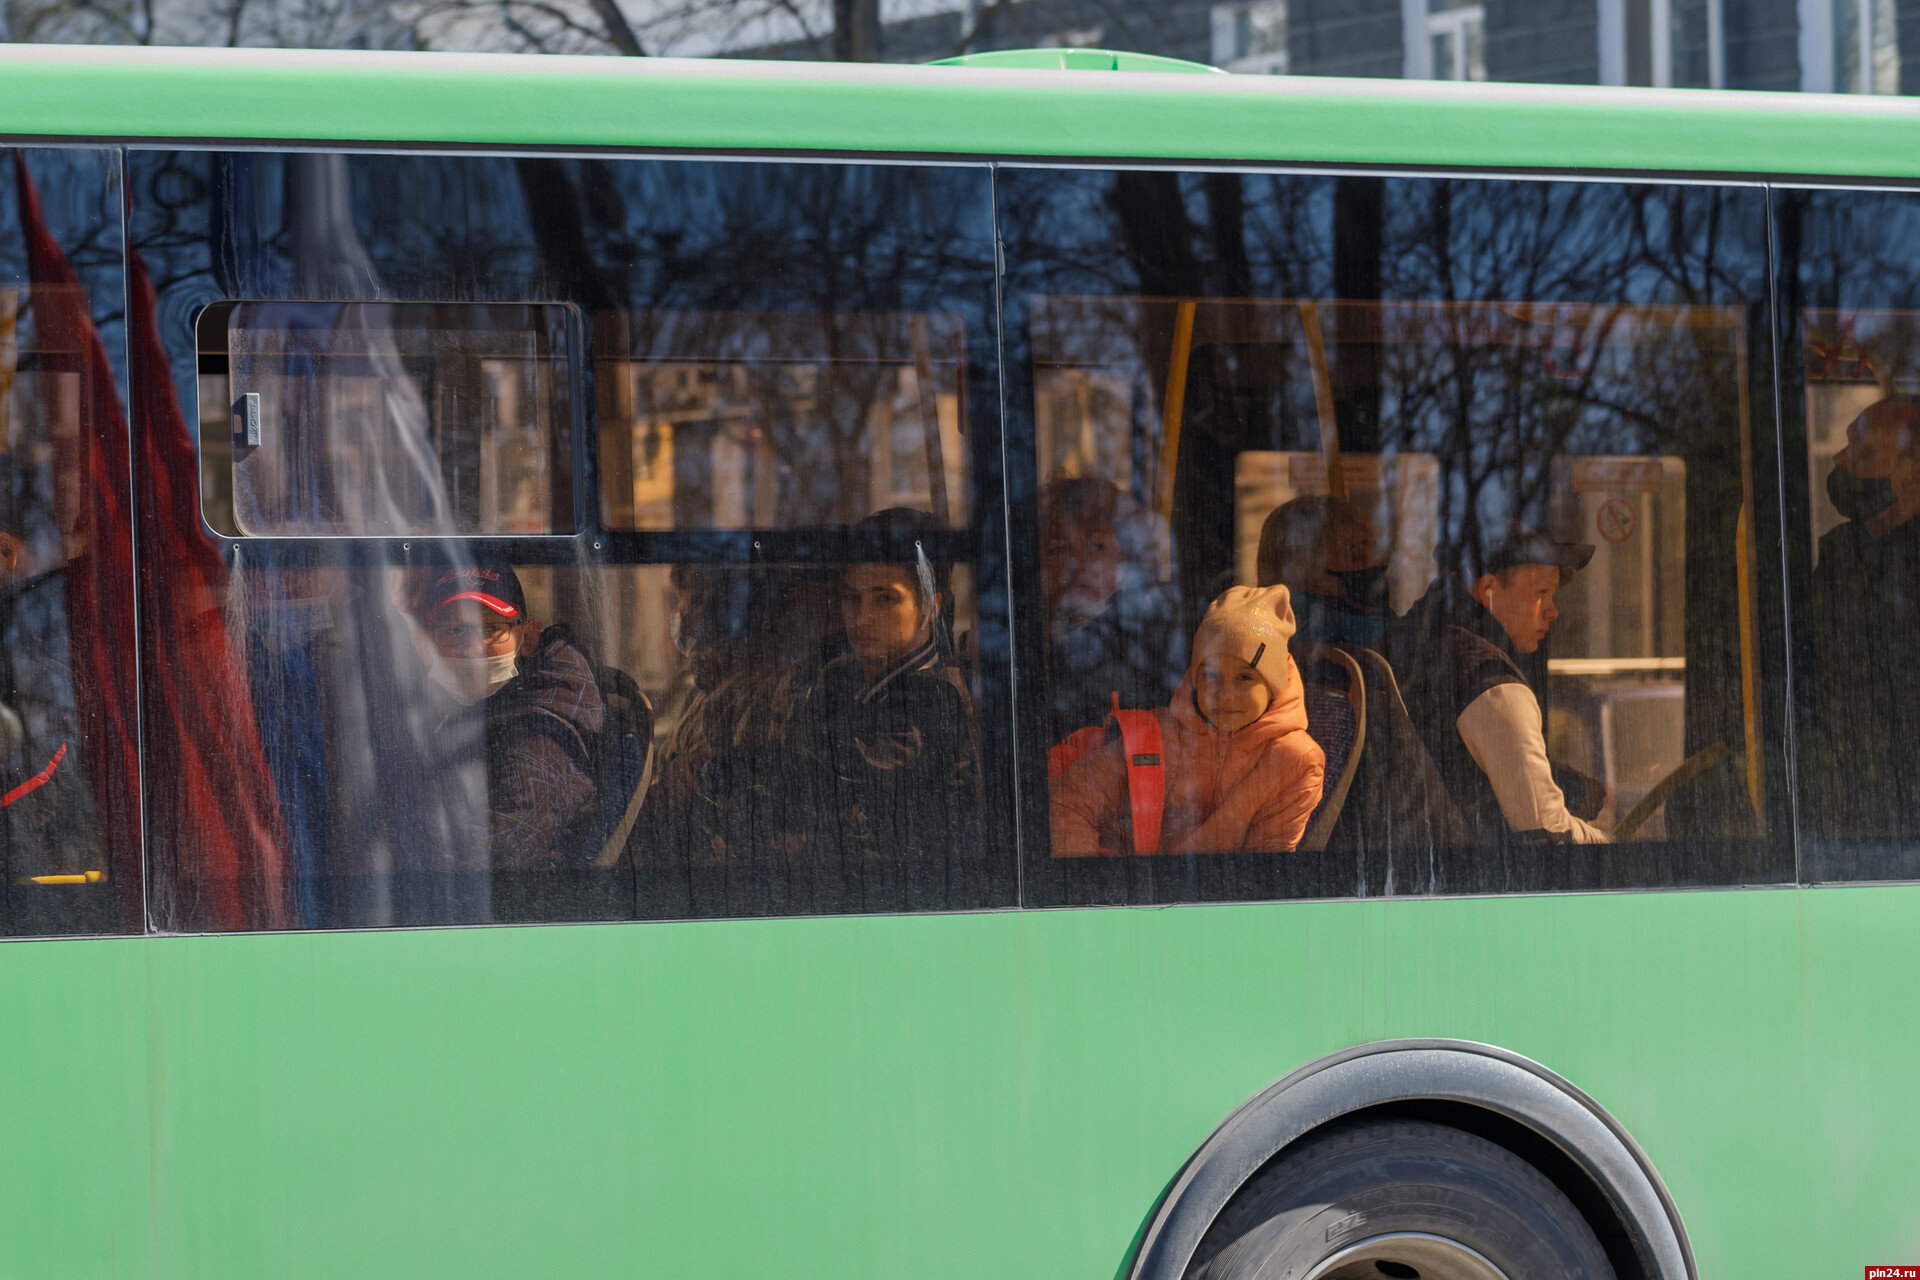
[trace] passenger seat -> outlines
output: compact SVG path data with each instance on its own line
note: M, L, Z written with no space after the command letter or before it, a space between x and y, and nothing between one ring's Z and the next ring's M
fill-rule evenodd
M1449 795L1408 714L1390 663L1374 650L1324 645L1356 664L1365 698L1360 704L1363 729L1355 738L1365 749L1355 755L1342 804L1332 816L1323 847L1336 849L1413 851L1474 844L1473 835ZM1396 878L1396 888L1407 891L1433 891L1430 862L1426 877Z

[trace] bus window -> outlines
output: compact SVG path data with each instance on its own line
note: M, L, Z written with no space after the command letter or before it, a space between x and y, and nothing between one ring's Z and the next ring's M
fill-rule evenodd
M1920 780L1912 708L1920 676L1913 639L1920 620L1920 521L1920 410L1920 280L1910 243L1920 206L1907 194L1802 190L1782 195L1784 306L1781 314L1785 412L1801 418L1804 455L1788 458L1790 509L1805 523L1787 540L1792 557L1796 711L1795 752L1803 875L1814 881L1912 879L1920 874L1909 836L1920 819Z
M1023 816L1051 838L1026 881L1044 900L1065 902L1611 887L1788 878L1789 847L1778 832L1783 761L1771 750L1767 613L1753 525L1771 446L1752 410L1753 303L1765 295L1762 207L1754 192L1483 182L1020 170L1002 183L1009 278L1010 405L1031 424L1040 579L1030 597L1043 699L1021 730L1046 803ZM1213 690L1231 676L1249 692L1240 703Z
M127 431L113 351L124 286L119 230L117 158L111 151L23 147L0 163L0 886L0 934L138 933L143 928L135 695L129 660L135 642Z
M216 724L173 769L184 720L153 724L159 917L170 927L241 929L969 909L1013 902L1004 540L980 487L999 483L990 213L985 170L479 157L141 154L133 179L133 238L164 281L155 309L198 310L192 344L161 328L167 359L135 363L136 395L185 462L141 473L157 513L142 544L173 594L158 614L196 642L156 648L150 695ZM287 237L210 211L280 208L295 226ZM170 484L198 444L198 495L189 503ZM167 206L155 192L205 188L206 205ZM193 429L158 411L186 395L199 413ZM365 300L316 303L345 280Z
M202 311L197 325L203 517L214 531L233 536L359 536L571 533L574 529L568 307L254 301L216 304Z

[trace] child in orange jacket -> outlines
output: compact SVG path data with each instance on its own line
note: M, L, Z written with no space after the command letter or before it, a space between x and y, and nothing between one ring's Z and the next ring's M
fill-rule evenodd
M1307 732L1303 682L1286 646L1296 628L1286 587L1233 587L1213 602L1194 636L1191 665L1167 708L1154 712L1161 732L1165 795L1160 840L1152 852L1175 854L1290 851L1296 848L1323 790L1324 754ZM1051 824L1054 857L1133 854L1126 748L1118 738L1070 765L1053 786Z

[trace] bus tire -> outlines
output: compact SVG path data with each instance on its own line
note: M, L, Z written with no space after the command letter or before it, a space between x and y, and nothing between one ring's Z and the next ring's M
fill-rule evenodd
M1213 1255L1187 1274L1193 1280L1376 1280L1386 1276L1434 1280L1526 1280L1548 1276L1579 1280L1611 1280L1615 1273L1593 1231L1567 1196L1530 1164L1504 1148L1460 1129L1413 1119L1375 1118L1331 1127L1287 1150L1240 1192L1208 1232L1199 1256Z

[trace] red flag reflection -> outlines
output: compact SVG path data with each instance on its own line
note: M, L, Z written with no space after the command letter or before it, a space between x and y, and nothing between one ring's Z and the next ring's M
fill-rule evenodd
M134 419L141 424L132 452L151 496L137 511L145 571L138 579L149 770L148 812L153 863L163 883L172 877L181 927L227 929L284 925L283 830L254 715L243 656L230 637L220 608L229 573L214 544L201 534L197 495L197 451L178 401L159 333L155 290L139 255L128 254L129 381ZM135 704L125 658L134 632L125 585L134 575L125 529L131 498L127 465L129 438L104 346L86 313L75 272L46 227L24 160L14 153L37 323L84 356L87 389L80 435L85 459L56 460L87 479L77 495L76 555L67 570L75 684L88 734L100 807L115 849L136 849L138 772L132 725Z
M77 275L48 228L22 152L16 149L12 157L31 291L29 300L41 348L73 359L79 372L77 431L53 431L56 517L68 551L64 580L69 637L69 657L84 758L91 780L102 838L110 854L121 924L137 929L141 921L139 782L133 673L126 657L134 646L127 430L113 372L100 336L90 320Z

